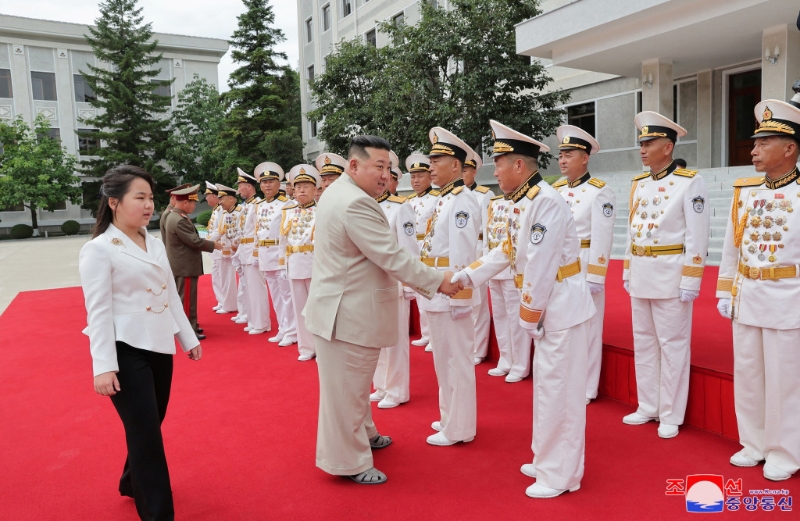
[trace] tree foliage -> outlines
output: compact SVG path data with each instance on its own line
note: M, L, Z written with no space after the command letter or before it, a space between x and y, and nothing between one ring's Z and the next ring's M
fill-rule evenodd
M38 230L37 208L50 208L68 200L73 203L80 203L82 191L79 178L75 173L76 158L68 153L59 140L48 137L49 123L42 115L38 115L32 130L20 116L10 123L0 123L0 141L3 145L0 157L0 207L23 205L30 210L32 227Z
M287 59L286 55L274 49L275 45L285 40L283 32L274 26L275 15L268 0L242 0L248 10L238 17L238 27L229 42L232 48L232 60L239 66L231 75L229 81L230 90L222 95L222 100L227 112L227 122L221 135L224 145L233 152L226 171L233 172L236 166L251 172L255 165L266 160L272 160L289 166L290 156L285 155L288 150L302 150L302 140L300 130L299 85L296 72L281 62ZM281 144L282 148L275 149L275 144Z
M100 15L85 37L99 63L88 66L89 71L80 71L96 95L96 99L89 103L98 110L96 116L84 118L83 123L100 130L92 133L78 131L79 137L98 138L104 143L101 148L90 151L81 163L82 171L89 176L102 177L109 168L121 164L130 164L142 167L154 176L157 185L156 196L161 203L166 196L163 191L174 186L174 178L166 172L159 162L165 159L169 120L166 115L171 106L171 96L158 94L155 89L159 86L171 85L172 81L157 80L161 70L157 67L163 56L156 52L158 41L153 39L151 24L143 24L142 8L137 8L137 0L108 0L100 4Z
M326 69L311 85L317 107L307 115L311 120L324 121L319 134L333 152L344 152L350 137L357 133L372 133L388 138L401 158L416 150L429 149L428 130L434 126L442 126L453 132L474 148L489 145L490 118L539 139L552 134L560 123L563 112L556 108L568 100L568 94L562 91L543 94L542 90L551 80L542 65L516 53L515 24L539 14L538 0L451 0L449 10L434 7L427 1L420 2L421 18L417 25L396 25L391 22L382 23L378 29L394 43L378 49L358 39L340 42L328 60Z

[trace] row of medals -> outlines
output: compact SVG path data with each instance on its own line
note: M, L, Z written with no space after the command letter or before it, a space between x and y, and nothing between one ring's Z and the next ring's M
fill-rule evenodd
M750 240L745 239L744 243L747 245L747 251L752 254L759 252L757 257L759 261L769 260L769 262L776 262L777 258L774 254L777 249L784 248L784 243L755 245L758 240L779 242L783 239L780 230L770 231L774 226L782 227L783 231L788 231L787 218L783 215L769 215L774 211L784 211L788 213L793 212L792 201L788 200L767 201L765 198L753 201L753 206L746 209L750 216L747 227L753 229L749 236ZM762 232L756 229L762 226L766 229ZM771 255L765 255L768 249Z
M656 210L649 214L647 210L641 212L640 217L642 220L646 220L648 216L655 220L659 216L661 212ZM646 237L651 237L653 228L657 228L659 224L652 223L648 223L648 229L645 234ZM645 208L650 204L650 200L646 198L641 198L639 201L639 207ZM662 202L662 196L655 196L652 200L653 206L659 206ZM636 236L641 238L642 234L643 223L633 227L638 229ZM664 196L664 198L668 198L668 196Z
M306 209L300 209L299 215L294 217L292 220L290 235L293 237L299 237L303 233L310 223L314 218L313 211Z

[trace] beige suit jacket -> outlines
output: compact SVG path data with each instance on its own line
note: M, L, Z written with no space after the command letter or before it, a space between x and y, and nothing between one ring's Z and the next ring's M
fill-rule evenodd
M362 346L378 348L396 345L398 335L397 313L399 290L397 281L404 283L428 299L435 295L442 280L442 273L426 266L398 244L385 215L377 202L357 186L346 173L328 187L316 214L315 252L308 302L303 313L308 331L329 340L336 339Z

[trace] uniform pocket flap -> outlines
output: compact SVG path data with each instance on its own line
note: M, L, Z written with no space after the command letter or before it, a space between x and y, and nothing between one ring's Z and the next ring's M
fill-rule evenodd
M397 286L393 286L395 287L379 289L374 290L374 300L378 303L388 302L399 298L399 290Z

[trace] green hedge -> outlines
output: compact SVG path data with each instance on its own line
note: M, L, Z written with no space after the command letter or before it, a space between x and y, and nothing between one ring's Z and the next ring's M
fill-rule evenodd
M195 219L195 222L203 226L207 226L212 214L212 210L207 210L198 214Z
M33 236L33 228L26 224L18 224L13 226L10 233L11 237L15 239L24 239L29 238Z
M69 236L70 235L75 235L79 233L80 229L80 223L74 220L67 220L61 225L61 229L64 234Z

